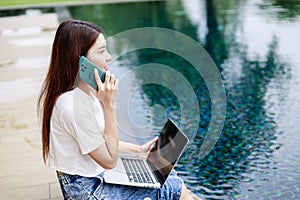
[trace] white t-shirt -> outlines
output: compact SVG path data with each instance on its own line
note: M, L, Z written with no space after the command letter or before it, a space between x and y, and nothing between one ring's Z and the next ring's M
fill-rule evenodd
M72 91L70 91L63 94L58 98L54 106L50 122L50 141L48 162L48 166L62 172L69 174L75 174L88 177L96 176L105 170L93 160L88 154L106 142L103 137L104 128L104 117L103 108L98 99L91 94L90 96L85 93L79 88L76 88Z

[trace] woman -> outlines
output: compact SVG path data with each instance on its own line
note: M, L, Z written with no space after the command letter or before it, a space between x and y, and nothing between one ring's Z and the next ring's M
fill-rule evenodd
M112 58L106 49L106 42L101 29L92 23L76 20L69 20L61 23L57 30L52 48L51 63L38 102L38 106L42 111L42 135L44 163L56 170L62 191L65 199L143 199L148 197L152 199L185 199L192 198L193 194L187 189L180 178L173 174L167 181L161 189L151 189L108 184L103 181L103 174L106 169L115 168L119 151L133 153L148 153L156 139L152 140L141 146L129 143L118 141L118 128L116 118L116 105L118 86L118 80L109 72L107 66ZM95 90L78 77L79 68L78 64L80 56L85 56L100 68L106 71L105 83L101 82L96 69L94 74L99 90Z

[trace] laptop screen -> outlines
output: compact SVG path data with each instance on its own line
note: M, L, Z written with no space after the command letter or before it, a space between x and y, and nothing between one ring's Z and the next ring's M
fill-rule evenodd
M162 186L170 173L183 151L188 142L188 138L184 135L180 129L175 125L173 121L169 119L160 132L160 136L156 143L154 148L152 149L147 158L148 163L152 166L155 173L159 177L159 181Z

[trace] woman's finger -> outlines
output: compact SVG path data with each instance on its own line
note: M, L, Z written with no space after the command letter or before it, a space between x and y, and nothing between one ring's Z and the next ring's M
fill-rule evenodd
M152 145L154 143L158 140L158 136L155 137L151 140L148 142Z
M152 151L150 150L154 147L154 143L157 141L158 137L156 137L154 138L149 141L145 143L145 147L146 147L145 151Z
M118 80L116 79L115 78L112 82L112 89L118 90Z
M104 85L105 89L106 89L110 90L111 88L111 75L110 71L106 71L106 73Z
M110 74L110 83L113 89L114 87L115 89L115 80L116 80L114 75L112 74Z
M114 74L111 74L111 80L114 81L115 79L115 78Z
M98 85L98 90L102 90L103 88L103 84L100 79L98 72L98 70L94 69L94 76L96 81L97 87Z
M146 143L148 146L152 146L156 141L158 138L159 137L156 137L152 139Z
M110 71L106 71L105 83L109 83L110 81L111 75Z

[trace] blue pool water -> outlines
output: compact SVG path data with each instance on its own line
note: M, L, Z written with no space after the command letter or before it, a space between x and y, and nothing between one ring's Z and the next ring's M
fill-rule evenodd
M180 160L176 168L188 187L200 196L209 199L300 199L300 124L300 56L298 35L300 35L300 1L260 0L229 0L225 1L201 0L169 0L171 1L92 5L68 7L74 18L91 21L98 24L104 29L107 38L124 31L142 27L162 27L178 31L188 36L201 44L213 59L222 78L226 95L226 119L219 139L208 155L201 159L199 152L210 122L212 101L206 84L201 76L188 61L170 52L152 48L135 50L118 57L110 69L121 79L127 72L134 71L134 67L149 63L159 63L173 68L187 79L197 96L200 119L196 134ZM141 84L148 78L149 74L138 71L131 75L119 95L119 116L127 115L129 119L119 118L120 121L128 121L136 127L147 127L147 130L157 130L168 116L179 123L183 120L186 125L197 120L187 116L182 120L182 108L177 94L165 86L155 83ZM130 47L126 42L116 41L108 47L114 57ZM132 132L138 132L139 136L123 135L124 139L132 138L138 141L150 134L133 128ZM130 90L137 83L140 87ZM129 99L121 99L129 93Z

